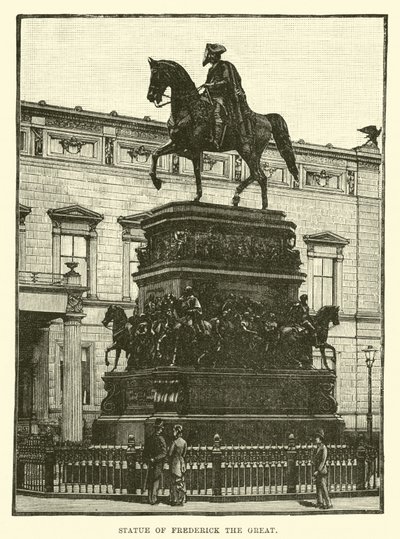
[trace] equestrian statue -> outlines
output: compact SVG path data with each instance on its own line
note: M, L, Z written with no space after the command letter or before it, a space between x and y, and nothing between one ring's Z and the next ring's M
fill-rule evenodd
M162 182L157 175L157 162L161 156L173 153L191 160L196 181L196 202L202 198L201 157L203 151L222 152L236 150L249 167L250 175L237 186L232 202L234 206L238 206L241 192L255 180L260 184L263 210L268 207L267 178L261 166L261 156L272 136L280 153L294 179L294 187L299 185L299 174L290 137L286 123L282 116L275 113L263 115L253 112L249 107L238 71L232 63L222 60L221 56L227 49L222 45L208 43L205 50L203 65L211 64L205 83L198 89L184 68L177 62L166 60L156 60L149 58L151 73L147 99L158 107L164 106L162 99L168 86L171 91L170 99L171 113L167 123L170 140L152 153L150 176L155 187L160 190Z

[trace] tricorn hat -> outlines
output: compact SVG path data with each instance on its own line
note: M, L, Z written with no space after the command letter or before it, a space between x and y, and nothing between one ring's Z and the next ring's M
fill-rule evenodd
M209 60L209 55L210 53L219 54L223 54L227 50L223 45L217 44L207 43L206 46L204 54L203 63L202 65L204 66L208 64L210 59Z
M154 426L155 428L159 428L164 426L164 423L162 419L158 418L156 418L155 421Z
M315 436L320 437L318 438L323 439L325 438L324 431L322 428L321 429L317 429L316 434L315 432Z

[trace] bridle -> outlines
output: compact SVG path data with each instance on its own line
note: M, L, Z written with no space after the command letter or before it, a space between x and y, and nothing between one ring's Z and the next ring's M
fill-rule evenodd
M171 96L167 94L163 93L160 95L169 99L169 101L159 104L154 100L153 102L156 108L161 108L171 103ZM209 92L207 88L205 88L207 95L208 98L211 104L212 101ZM204 84L203 84L198 87L195 89L199 92L204 86ZM188 96L191 94L184 94L181 99L183 100Z

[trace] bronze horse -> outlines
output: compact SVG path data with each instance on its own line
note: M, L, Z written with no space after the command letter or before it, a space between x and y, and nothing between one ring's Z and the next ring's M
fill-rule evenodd
M202 196L201 157L203 151L215 151L211 138L214 118L212 102L200 93L184 68L176 62L164 60L156 61L149 58L151 73L147 99L159 107L167 87L171 88L171 114L167 124L170 137L168 142L153 152L150 174L153 183L157 189L161 188L162 182L157 176L157 161L161 156L173 153L191 160L193 164L197 193L194 200L199 202ZM262 198L262 209L268 208L267 178L261 166L261 156L272 135L279 151L293 177L296 187L299 181L299 174L286 122L278 113L264 115L251 112L254 136L249 149L244 149L235 131L234 126L227 129L221 151L236 150L249 167L250 175L237 186L232 202L235 207L239 204L241 192L255 180L260 184Z
M131 334L128 327L128 320L123 308L117 305L109 305L102 323L107 329L111 321L113 323L112 328L112 344L106 349L105 356L105 362L106 366L109 366L108 355L112 350L116 351L114 366L111 372L112 372L117 368L122 349L123 351L124 349L128 362L131 351Z
M327 343L330 324L339 325L339 307L335 306L323 306L316 313L312 320L316 331L316 335L310 335L308 330L300 331L295 327L282 327L280 331L280 337L279 344L282 349L293 350L295 354L299 354L301 363L303 364L301 351L304 351L304 357L312 359L312 347L319 348L324 365L327 370L331 370L328 365L325 350L327 349L331 350L333 355L332 359L335 367L336 363L336 350L332 345ZM309 367L312 365L304 365L303 366ZM306 362L310 361L307 358Z

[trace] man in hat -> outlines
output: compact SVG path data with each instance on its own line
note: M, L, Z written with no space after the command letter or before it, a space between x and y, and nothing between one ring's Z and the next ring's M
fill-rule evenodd
M327 448L324 442L324 431L320 428L315 435L315 440L317 445L317 449L314 458L314 469L315 467L314 475L316 484L317 500L317 507L321 509L328 509L332 508L332 505L327 486L327 477L328 473L326 464L327 458Z
M148 501L151 505L157 504L157 497L164 461L167 455L167 448L165 440L162 435L164 427L162 419L156 418L154 426L154 434L145 440L145 444L143 452L143 458L147 463L148 468L147 477Z
M221 60L221 55L227 50L223 45L207 43L204 54L203 65L211 64L204 87L208 90L214 102L214 114L215 122L213 143L217 151L221 151L226 128L226 123L224 119L224 111L241 143L242 149L244 153L250 153L250 142L252 135L251 111L247 103L246 95L242 87L241 78L235 66L230 62Z
M183 317L182 320L185 326L189 327L194 329L196 335L204 333L204 327L202 315L202 308L200 303L198 299L194 294L193 288L187 285L179 301Z
M313 323L312 319L310 315L310 309L308 303L308 298L307 294L302 294L297 302L291 307L289 315L291 322L295 324L299 329L301 331L307 331L311 337L315 337L316 333L315 327Z

